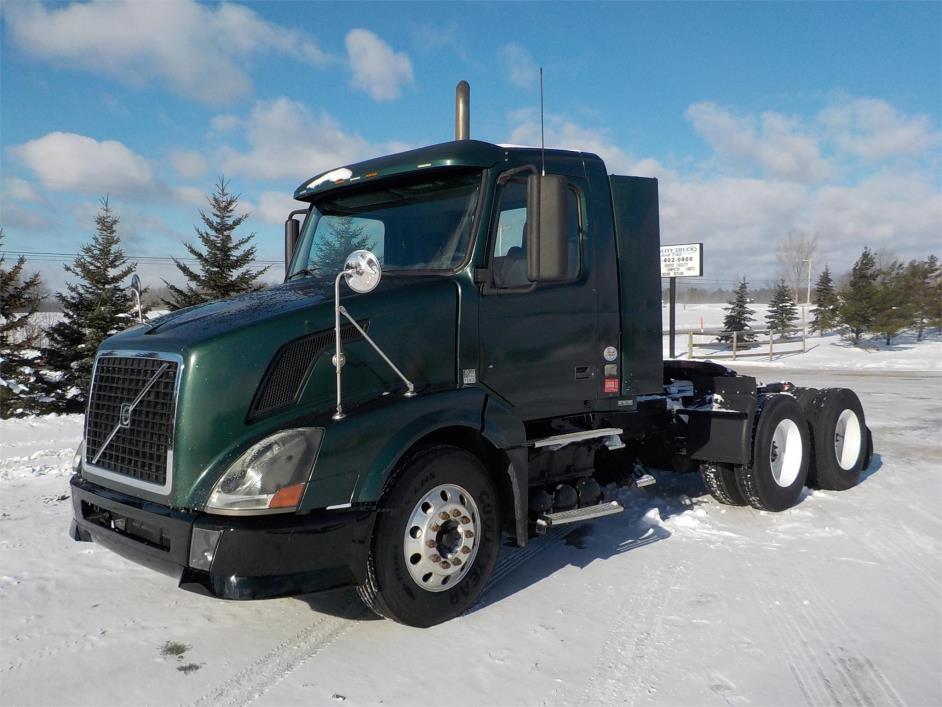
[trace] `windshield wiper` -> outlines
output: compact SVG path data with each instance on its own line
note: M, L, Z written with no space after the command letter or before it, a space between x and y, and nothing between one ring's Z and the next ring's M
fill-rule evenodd
M289 281L293 279L298 276L302 275L307 276L315 274L319 269L318 267L314 266L310 266L310 267L299 270L293 273L287 278Z

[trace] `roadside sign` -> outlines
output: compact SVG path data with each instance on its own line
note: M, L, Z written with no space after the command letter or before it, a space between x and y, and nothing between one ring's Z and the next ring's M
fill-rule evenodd
M661 267L661 277L701 277L703 272L703 262L702 243L694 243L692 244L662 245L660 249Z

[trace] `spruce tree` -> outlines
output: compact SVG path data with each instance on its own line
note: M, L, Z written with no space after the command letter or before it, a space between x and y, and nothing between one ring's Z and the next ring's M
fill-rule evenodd
M877 294L875 311L873 317L872 330L882 336L887 346L892 343L892 339L911 324L913 320L913 298L904 266L896 260L879 271L876 281Z
M928 327L939 327L942 323L942 269L936 256L931 254L925 261L911 261L906 268L906 285L911 304L912 325L917 334L917 340L921 342Z
M796 306L790 288L782 278L773 294L765 320L770 332L770 337L773 337L775 332L780 332L780 338L785 338L789 330L793 329L798 317Z
M828 266L820 275L815 285L812 313L813 317L811 324L811 330L820 334L825 334L836 326L838 319L839 301Z
M717 337L718 341L727 343L732 341L733 332L738 332L737 342L749 342L755 340L755 335L751 330L750 324L754 319L755 312L748 305L749 301L748 294L748 286L745 276L735 289L733 301L728 302L729 307L724 308L727 313L724 319L724 333Z
M321 273L333 277L342 270L349 254L358 249L369 249L371 245L371 239L365 233L365 224L357 224L352 217L347 216L332 218L329 228L327 237L315 243L314 252L311 259L311 265Z
M221 175L216 184L214 193L207 197L210 207L210 216L200 209L202 225L193 227L204 249L189 243L183 243L187 250L197 261L198 271L174 258L174 262L187 281L185 288L178 287L164 281L170 292L170 298L162 301L172 310L262 289L263 285L257 282L270 266L257 270L246 267L255 259L256 247L248 244L255 238L255 232L243 237L236 236L235 232L249 216L249 213L237 214L239 196L228 191L229 182Z
M47 331L52 346L48 358L49 366L57 376L48 389L51 409L61 412L79 412L83 410L91 380L91 373L97 349L107 337L132 324L135 305L132 294L124 286L136 267L136 263L129 262L121 248L117 228L119 218L111 208L107 198L103 198L95 220L96 232L91 242L83 245L72 264L65 264L64 269L78 280L67 285L65 293L55 294L63 310L63 319Z
M31 414L42 410L36 368L39 352L34 349L36 336L29 319L37 310L41 300L41 281L38 272L26 277L24 273L26 261L22 255L7 270L3 249L4 230L0 226L0 418Z
M848 335L854 345L858 347L862 334L872 331L879 295L877 284L878 272L875 258L870 249L865 247L861 255L854 264L849 282L842 294L842 300L839 310L841 323L846 327Z

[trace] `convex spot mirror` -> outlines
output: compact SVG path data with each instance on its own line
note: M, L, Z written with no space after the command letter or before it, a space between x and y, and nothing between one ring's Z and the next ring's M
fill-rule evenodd
M568 279L568 184L565 177L557 175L529 175L527 183L527 239L528 279L533 282L557 282Z
M348 286L355 292L362 294L370 292L379 284L382 273L380 262L374 254L367 250L355 250L347 257L344 267L344 273Z

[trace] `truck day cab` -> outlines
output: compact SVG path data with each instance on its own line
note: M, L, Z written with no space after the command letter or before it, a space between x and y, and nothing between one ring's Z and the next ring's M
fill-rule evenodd
M551 527L621 512L604 490L611 482L638 486L653 482L646 468L699 473L718 502L776 511L795 505L804 485L840 490L855 485L873 447L859 400L851 390L764 385L714 363L662 360L657 180L608 174L600 157L582 152L495 145L467 139L467 83L458 90L457 140L349 165L304 182L294 196L304 204L303 223L287 221L285 283L263 291L180 310L112 336L99 350L89 395L84 438L71 480L74 540L93 540L124 555L178 575L181 587L228 599L273 597L355 585L366 604L379 614L410 625L427 627L458 616L476 601L488 581L503 538L518 546Z

